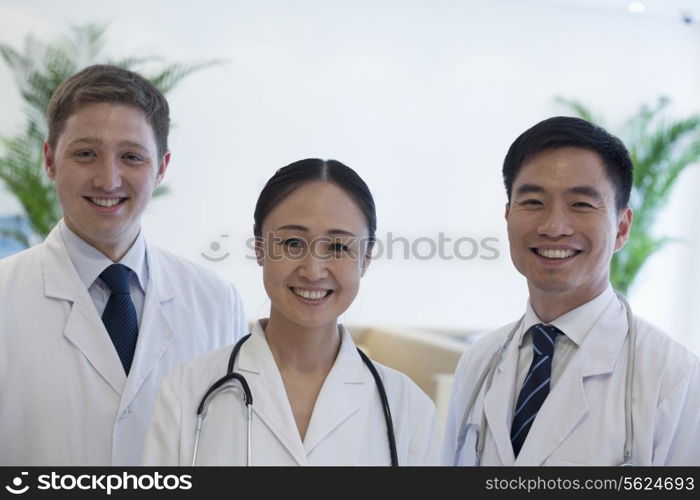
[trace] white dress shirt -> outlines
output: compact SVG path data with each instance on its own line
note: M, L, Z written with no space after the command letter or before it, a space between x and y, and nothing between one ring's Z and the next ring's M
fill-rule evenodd
M58 227L68 254L79 276L89 293L96 307L99 316L102 316L111 292L109 288L99 277L102 272L114 262L97 249L86 242L77 235L61 220ZM118 263L122 264L130 269L129 278L129 283L131 298L135 308L139 325L142 317L146 289L148 281L148 271L145 241L140 231L138 237L124 256Z

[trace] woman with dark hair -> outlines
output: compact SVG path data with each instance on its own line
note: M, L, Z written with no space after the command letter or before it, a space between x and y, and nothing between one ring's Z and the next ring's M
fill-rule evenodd
M360 280L370 263L376 228L374 200L365 182L350 168L334 160L305 159L278 170L262 190L254 214L257 261L262 268L265 289L271 301L270 318L257 321L251 334L233 347L226 347L179 367L163 382L157 399L145 451L145 465L437 465L439 461L439 440L435 405L406 375L371 361L356 347L349 333L337 319L350 306L358 292Z

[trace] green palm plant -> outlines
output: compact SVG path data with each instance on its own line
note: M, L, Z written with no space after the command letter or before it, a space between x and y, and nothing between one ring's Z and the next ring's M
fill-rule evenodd
M695 114L679 119L671 118L666 110L671 100L661 96L654 105L644 105L634 114L626 120L617 134L628 148L634 167L633 185L629 205L634 211L633 228L626 246L613 257L611 265L611 281L614 287L626 294L647 259L674 239L654 233L654 227L658 214L666 205L673 188L679 176L687 167L697 163L700 159L700 114ZM557 97L558 101L566 106L578 116L594 123L604 126L602 119L579 101Z
M16 197L28 222L29 232L14 228L0 228L0 235L15 240L25 247L29 246L33 238L43 239L61 218L61 209L52 183L45 174L43 168L43 145L48 129L46 110L51 96L58 86L68 77L86 66L97 63L113 64L139 72L149 79L165 95L188 75L217 61L189 64L164 63L160 58L151 56L126 58L115 60L104 56L106 26L89 24L71 28L69 35L48 43L43 42L31 35L27 36L21 51L6 44L0 44L0 55L12 72L25 105L26 123L23 131L11 137L0 137L0 179L10 193ZM156 190L155 196L167 193L167 187L163 186Z

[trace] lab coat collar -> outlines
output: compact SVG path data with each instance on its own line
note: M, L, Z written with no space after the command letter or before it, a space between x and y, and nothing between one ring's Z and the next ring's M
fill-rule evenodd
M291 409L282 378L266 339L261 321L257 321L253 326L251 338L241 348L236 367L247 379L253 394L253 408L255 413L272 431L299 465L307 465L307 455L339 425L359 409L361 400L361 391L367 381L366 370L349 333L344 327L340 326L341 344L337 358L326 379L317 398L304 442L301 441Z
M585 377L604 374L612 372L627 332L627 323L624 305L617 297L611 285L609 283L605 290L599 295L590 301L562 315L551 322L577 344L583 358L581 362L581 375ZM530 326L541 322L528 302L526 314L519 332L519 347L522 343L525 335ZM570 371L568 366L565 371Z
M64 220L61 220L58 225L59 230L69 256L86 289L89 289L102 272L113 262L99 250L83 240L66 225ZM119 262L129 268L134 274L141 290L145 293L148 276L148 267L146 261L146 248L145 239L140 231L138 236L127 252Z
M612 286L609 283L605 290L593 299L586 303L562 315L555 319L550 323L560 330L572 341L578 346L582 344L586 337L600 317L605 309L615 296ZM520 338L518 345L521 345L529 328L538 323L544 323L537 315L532 306L530 300L528 300Z
M247 349L242 348L236 363L236 368L253 374L257 374L270 367L269 362L273 363L275 370L279 371L267 342L264 330L265 319L260 319L252 325L251 337L244 345L256 346L255 348ZM337 325L341 336L341 343L338 355L329 375L335 371L342 373L343 380L347 383L362 383L366 382L365 366L356 350L357 349L347 329L342 325Z
M582 377L587 377L612 373L617 362L622 358L621 354L628 331L628 322L624 304L614 295L606 306L603 312L581 346Z
M175 287L169 274L163 271L161 267L161 259L156 258L155 251L145 239L142 240L145 248L146 263L145 267L147 271L146 275L147 279L145 289L148 292L154 292L158 302L162 303L175 298ZM145 305L144 307L144 315L145 313Z

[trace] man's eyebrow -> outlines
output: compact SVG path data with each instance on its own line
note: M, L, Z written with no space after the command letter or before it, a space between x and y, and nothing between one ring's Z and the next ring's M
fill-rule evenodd
M599 200L603 200L603 195L598 189L593 186L583 185L585 186L576 186L566 189L567 193L576 194L587 196ZM533 193L544 193L545 189L541 186L534 184L523 184L517 188L515 194L517 195L521 195Z
M104 143L104 141L98 137L88 136L80 137L70 142L69 145L79 144L79 143L99 145ZM142 144L132 141L126 140L119 143L120 147L124 147L137 148L146 151L149 149Z
M534 184L523 184L516 189L515 195L522 195L532 193L544 193L544 187Z
M102 144L103 142L102 140L96 137L87 136L85 137L80 137L70 142L69 145L72 145L77 143L98 144Z
M578 186L568 189L567 191L574 194L578 194L586 196L602 201L603 199L603 195L599 190L592 186Z
M128 147L137 148L147 151L148 149L147 147L137 142L129 141L130 140L127 140L120 142L120 146L124 146Z

